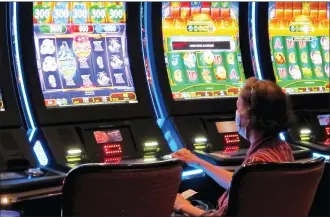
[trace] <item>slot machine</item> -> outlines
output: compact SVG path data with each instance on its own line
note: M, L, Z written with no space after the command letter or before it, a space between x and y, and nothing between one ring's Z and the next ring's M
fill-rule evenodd
M329 57L329 11L330 4L326 2L274 2L265 4L258 4L256 13L259 29L259 49L262 45L263 49L257 50L259 56L261 73L262 78L276 81L283 91L290 95L294 108L296 118L296 122L289 132L283 134L288 141L311 149L314 157L322 156L329 160L330 150L330 130L329 97L330 86ZM268 19L260 19L267 15Z
M22 111L20 109L11 73L10 52L8 45L7 23L7 3L0 3L0 10L1 17L0 24L0 29L4 34L0 34L0 91L0 208L6 208L11 207L15 204L23 202L38 197L41 189L46 194L56 193L61 191L59 186L65 174L49 169L38 164L37 160L30 147L23 119Z
M258 57L256 63L259 67L259 77L275 81L290 96L295 114L296 120L291 129L287 132L283 132L282 138L289 142L300 146L309 148L312 152L312 157L324 157L326 160L325 169L313 202L309 215L312 216L329 216L329 173L329 157L330 153L329 142L329 92L330 88L329 75L329 16L330 6L329 2L271 2L267 3L259 3L255 4L255 22L257 23L255 31L258 38L254 51Z
M12 3L12 17L14 50L17 62L16 76L22 78L17 85L23 100L23 106L31 112L26 117L27 122L36 127L31 144L41 164L64 171L71 169L80 164L91 162L119 163L125 160L139 159L144 162L153 161L157 158L169 153L169 148L154 119L145 78L139 38L139 3L111 2L34 2L32 3Z
M148 60L148 68L149 84L154 100L154 108L158 116L158 122L167 140L178 149L185 147L192 150L203 158L211 162L223 166L227 166L230 171L242 163L244 159L249 146L248 142L238 135L235 123L236 100L246 78L254 76L250 53L248 22L248 4L235 2L164 2L162 3L145 3L144 16L145 45L147 49L145 56ZM308 157L310 153L308 149L295 147L294 154L300 158Z

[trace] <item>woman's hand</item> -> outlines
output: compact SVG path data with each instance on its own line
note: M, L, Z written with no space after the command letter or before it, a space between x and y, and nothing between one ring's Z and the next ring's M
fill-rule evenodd
M177 194L174 206L174 209L177 211L183 211L187 208L191 206L192 206L189 201L184 198L181 194Z
M172 157L177 158L194 167L199 167L198 164L201 163L202 160L185 148L183 148L172 154Z
M195 216L197 217L202 215L206 212L205 211L193 206L189 201L184 198L181 194L177 194L176 200L174 205L174 209L190 216Z

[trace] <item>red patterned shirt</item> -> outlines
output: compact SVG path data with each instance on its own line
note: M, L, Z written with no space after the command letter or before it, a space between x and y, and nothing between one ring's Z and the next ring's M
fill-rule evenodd
M278 162L293 162L294 160L290 146L285 142L279 140L273 137L266 137L255 142L255 144L251 145L247 153L247 155L243 163L243 164L252 163ZM225 216L228 206L228 190L218 199L218 210L211 212L206 213L206 216Z

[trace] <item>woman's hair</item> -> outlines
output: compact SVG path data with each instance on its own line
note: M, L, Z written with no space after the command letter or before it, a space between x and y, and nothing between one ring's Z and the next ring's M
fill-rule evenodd
M287 96L276 83L268 80L259 80L254 77L250 77L252 78L247 79L243 88L240 93L240 96L243 100L245 104L248 108L248 115L251 121L250 124L255 128L268 134L278 134L279 132L287 130L290 126L293 120L293 116L292 111L291 104Z

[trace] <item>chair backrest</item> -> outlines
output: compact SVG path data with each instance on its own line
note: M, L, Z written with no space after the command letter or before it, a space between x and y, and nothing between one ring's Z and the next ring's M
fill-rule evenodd
M330 215L330 162L326 160L325 165L324 172L320 182L314 198L313 204L309 212L309 216L315 216L320 217L324 216L325 217L329 217Z
M236 171L233 177L232 184L229 191L228 216L246 216L263 217L267 216L286 217L302 217L307 216L310 209L318 186L324 170L324 159L322 158L303 162L287 163L276 163L250 164L244 165Z
M181 181L182 165L181 161L173 159L143 164L87 164L78 167L69 172L64 182L62 193L62 216L159 216L170 216L172 212L174 203L179 187Z

